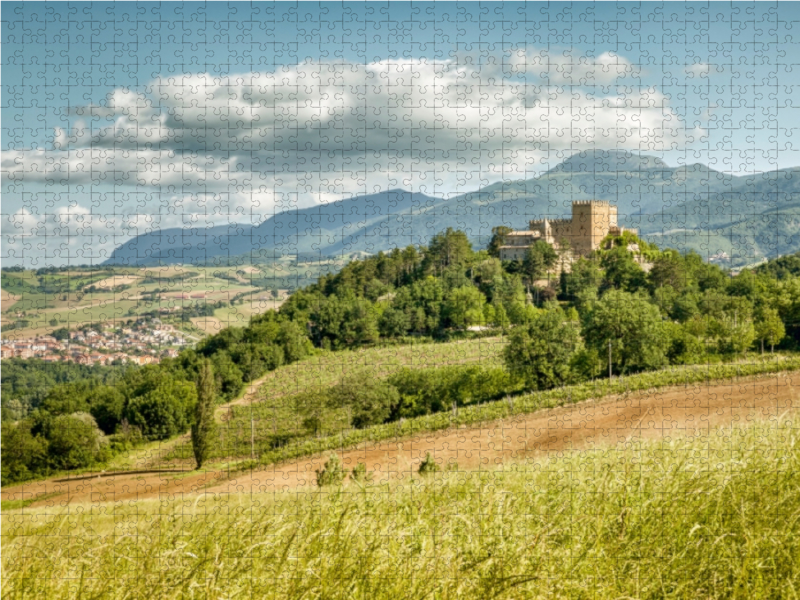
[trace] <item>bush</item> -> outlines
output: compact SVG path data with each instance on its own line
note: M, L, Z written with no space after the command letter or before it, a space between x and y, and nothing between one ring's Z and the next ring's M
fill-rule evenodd
M396 389L387 382L377 379L374 375L365 371L354 374L345 378L331 390L329 398L332 405L338 407L349 407L351 414L351 423L354 428L361 429L385 422L389 417L391 407L397 404L400 398Z
M368 483L372 482L373 477L372 473L367 471L365 464L359 462L353 469L351 473L351 479L356 482L363 483Z
M441 470L440 466L436 462L430 453L426 453L426 457L420 464L418 471L419 474L423 476L433 474Z
M318 487L334 485L341 485L346 477L346 473L343 468L338 455L334 453L330 455L329 459L325 464L322 470L316 470L316 482Z
M59 415L52 419L46 432L46 436L49 442L48 453L51 466L56 469L74 469L87 467L107 459L110 455L107 439L100 430L92 416L86 413L75 413L71 415Z

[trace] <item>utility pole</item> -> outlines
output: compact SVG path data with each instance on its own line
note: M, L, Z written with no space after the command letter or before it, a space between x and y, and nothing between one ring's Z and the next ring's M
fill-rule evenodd
M609 376L609 380L613 379L612 378L612 343L610 340L608 343L608 362Z
M255 461L254 439L254 418L251 414L251 459Z

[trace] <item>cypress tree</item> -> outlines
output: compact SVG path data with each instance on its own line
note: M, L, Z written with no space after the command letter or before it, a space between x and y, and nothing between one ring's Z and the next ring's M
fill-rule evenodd
M206 359L202 364L197 382L197 403L195 409L195 416L191 431L191 440L196 463L196 468L200 469L209 456L216 431L216 423L214 418L215 398L215 383L213 369L210 361Z

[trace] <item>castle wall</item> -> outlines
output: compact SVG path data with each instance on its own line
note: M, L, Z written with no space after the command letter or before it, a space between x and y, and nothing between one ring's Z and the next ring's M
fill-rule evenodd
M537 239L541 239L558 249L562 240L568 240L571 248L570 259L560 268L567 270L572 258L585 255L599 248L602 241L612 230L621 233L625 229L618 227L618 208L606 201L573 201L572 206L572 219L542 219L530 221L528 231L520 231L510 234L500 252L502 260L518 260L524 257L525 250Z

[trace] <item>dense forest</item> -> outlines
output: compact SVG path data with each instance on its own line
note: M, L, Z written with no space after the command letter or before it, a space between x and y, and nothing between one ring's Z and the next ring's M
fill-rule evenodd
M3 484L58 470L90 467L144 440L162 440L188 431L196 414L198 373L207 361L213 373L214 399L219 403L235 398L247 383L272 370L318 352L428 339L432 341L479 335L508 334L504 369L453 368L449 370L405 371L386 381L360 381L355 374L323 394L325 403L347 408L349 427L361 427L450 408L452 398L488 399L513 391L545 389L603 376L649 370L667 365L727 361L750 351L763 352L795 348L800 320L800 257L787 257L734 276L692 254L661 250L631 236L606 239L599 250L574 262L569 273L549 275L567 257L542 241L531 247L522 261L501 262L497 251L507 230L499 227L487 249L474 251L465 233L449 229L433 237L427 247L407 247L353 262L290 296L280 309L254 317L248 327L226 329L158 365L105 371L27 361L3 361Z

